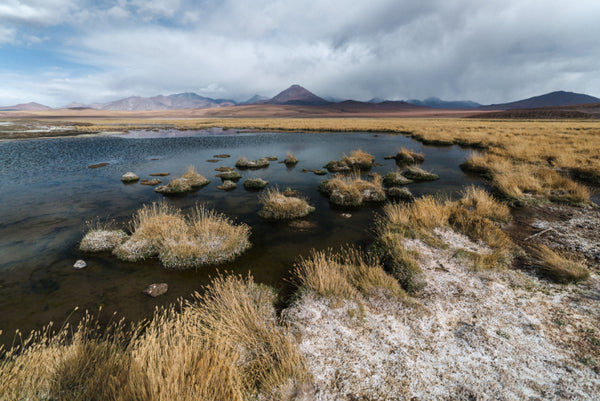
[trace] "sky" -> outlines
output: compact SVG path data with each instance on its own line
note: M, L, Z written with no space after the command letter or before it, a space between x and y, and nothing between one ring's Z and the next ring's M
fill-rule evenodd
M318 95L345 99L366 100L376 97L395 100L437 97L447 100L471 100L484 104L508 102L559 90L578 92L600 97L600 0L378 0L360 1L338 0L40 0L0 0L0 106L34 101L53 107L60 107L74 101L84 103L105 102L133 95L148 96L186 92L194 92L204 96L242 101L256 94L271 97L292 84L300 84Z

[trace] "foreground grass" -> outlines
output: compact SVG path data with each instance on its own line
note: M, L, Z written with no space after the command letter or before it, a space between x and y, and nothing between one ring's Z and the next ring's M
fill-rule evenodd
M49 330L33 334L18 347L7 352L0 351L0 400L92 400L245 400L261 394L277 399L288 399L293 389L307 379L307 372L302 358L277 317L273 307L274 293L266 287L255 284L251 277L218 276L206 289L203 295L198 295L179 312L172 308L158 311L150 322L131 328L118 323L105 331L98 328L90 316L74 329L67 326L52 336Z
M434 234L434 229L448 227L467 236L474 242L482 242L490 250L477 254L469 254L476 268L491 268L508 263L514 246L509 238L497 225L510 219L510 212L507 206L497 201L483 189L470 187L463 191L462 198L457 201L449 201L429 196L418 199L410 204L392 203L385 206L383 215L377 221L377 240L373 248L383 261L385 266L407 291L418 292L426 286L426 277L424 277L417 261L418 254L407 250L404 244L405 239L419 238L436 247L443 248L447 245Z

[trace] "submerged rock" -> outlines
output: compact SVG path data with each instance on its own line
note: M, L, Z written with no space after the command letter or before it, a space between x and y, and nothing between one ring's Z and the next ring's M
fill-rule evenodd
M413 195L409 189L404 187L392 187L387 190L387 195L392 198L399 199L412 199Z
M127 172L121 177L121 181L125 183L135 182L139 180L140 178L135 173L131 172Z
M100 168L109 165L109 163L103 162L104 163L100 163L89 165L88 168L92 169L96 168Z
M238 180L241 178L241 174L239 172L235 171L225 171L221 173L216 176L220 178L224 181L229 180L233 181Z
M418 167L412 166L402 171L402 175L412 180L417 181L431 181L439 179L438 175L434 173L426 171Z
M139 183L143 185L154 186L159 184L163 182L162 181L158 179L152 179L150 180L146 179L142 179Z
M404 176L399 172L388 172L383 178L383 184L387 186L398 186L405 185L413 182L409 179Z
M247 179L244 183L244 187L247 189L252 189L256 190L264 188L269 182L264 180L261 178L257 178L255 179Z
M166 283L154 283L149 285L141 292L152 297L156 297L160 296L164 294L168 291L168 284Z
M237 186L238 185L234 182L230 180L225 180L221 186L217 186L217 189L221 190L225 190L227 191L235 189Z

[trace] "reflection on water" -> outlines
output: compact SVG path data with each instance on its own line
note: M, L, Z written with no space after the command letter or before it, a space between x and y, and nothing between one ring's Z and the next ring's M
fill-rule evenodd
M51 321L62 322L76 305L82 309L116 311L132 320L150 315L156 305L163 305L190 294L216 274L217 268L181 272L165 271L156 260L133 264L122 262L108 254L83 254L78 251L78 243L84 234L86 221L99 217L124 223L142 204L163 199L151 187L138 184L124 185L119 179L126 171L133 171L142 178L149 178L151 173L170 172L172 177L160 177L166 181L182 174L190 164L212 181L208 186L181 197L168 197L168 202L185 210L199 201L251 226L253 247L234 262L219 266L218 270L245 274L250 270L257 281L280 287L297 257L308 254L311 249L336 248L344 244L367 245L372 239L370 230L378 205L353 211L350 219L343 218L316 189L320 181L327 178L300 172L304 169L319 169L329 161L360 148L374 155L378 164L372 171L384 173L395 169L394 160L383 160L403 146L425 153L426 160L422 167L440 174L440 181L409 185L416 196L441 192L451 194L474 180L457 168L469 153L456 147L426 147L408 137L367 133L244 133L219 129L182 133L177 131L137 132L117 137L92 137L0 142L0 280L0 330L4 331L4 342L16 328L26 331ZM305 231L290 228L287 224L262 221L257 215L259 208L258 193L246 191L241 184L245 178L260 177L281 188L291 187L301 192L317 210L307 218L318 227ZM268 156L284 158L287 151L293 152L300 161L293 169L273 161L266 169L241 171L243 178L235 191L225 192L215 189L221 182L214 169L219 166L233 166L241 155L253 159ZM140 293L151 282L168 282L170 291L164 296L154 300ZM74 260L85 259L89 266L81 271L73 269ZM217 163L205 162L217 154L231 154ZM90 169L89 165L108 162L106 167Z

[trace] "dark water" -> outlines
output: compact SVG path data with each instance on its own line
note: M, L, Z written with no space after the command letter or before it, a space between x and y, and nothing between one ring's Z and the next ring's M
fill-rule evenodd
M243 133L216 130L208 132L146 132L117 137L92 137L0 142L0 329L4 332L0 342L10 342L16 328L26 332L52 321L62 323L75 307L96 311L101 305L106 316L117 310L120 315L133 319L149 316L157 305L165 305L198 289L219 271L244 273L251 271L257 281L280 288L298 256L307 256L311 249L337 248L344 244L368 245L372 240L372 222L380 206L369 206L352 212L352 218L344 219L317 190L319 182L328 177L301 172L302 168L319 169L330 160L341 158L342 154L360 148L374 155L379 164L372 171L383 173L396 169L394 160L383 160L384 156L394 154L402 146L424 153L426 160L421 167L440 174L440 181L408 185L416 196L441 192L452 194L464 186L479 181L465 175L457 166L468 157L468 152L456 147L426 147L408 137L367 133ZM150 178L149 173L170 172L171 177L162 177L165 182L182 174L190 164L212 181L208 186L181 197L166 199L175 206L185 209L201 202L251 226L253 247L233 263L195 271L166 271L154 260L138 263L121 262L109 254L82 254L77 247L85 231L85 222L96 217L124 222L143 204L162 199L162 195L153 192L152 187L136 184L125 185L119 180L122 174L131 170L143 178ZM262 177L282 189L288 187L299 190L317 210L307 219L317 224L316 230L296 231L284 223L267 223L258 217L258 194L243 189L243 180L250 177ZM213 168L233 165L241 155L253 159L268 156L285 157L286 151L292 151L300 161L293 169L273 161L267 169L241 171L242 177L234 191L225 192L215 189L221 182ZM154 299L141 294L141 290L152 282L168 282L169 290L165 296ZM231 154L230 158L212 164L206 161L221 153ZM74 270L73 263L80 258L86 260L88 267L82 270ZM107 161L109 166L93 169L86 166Z

